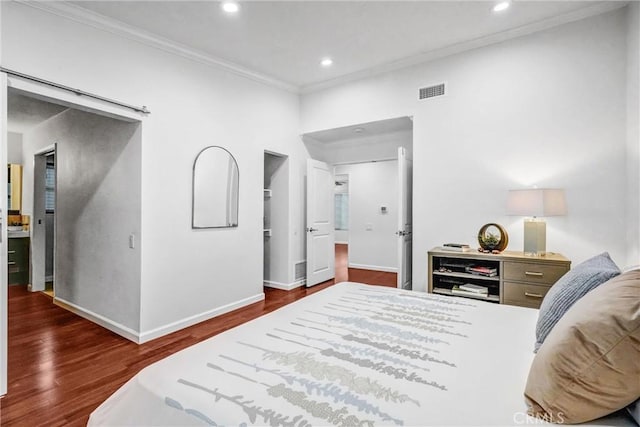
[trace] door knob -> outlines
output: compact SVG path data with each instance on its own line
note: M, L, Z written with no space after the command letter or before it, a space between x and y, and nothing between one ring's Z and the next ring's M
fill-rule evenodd
M308 226L307 231L310 232L318 231L318 229L315 229L311 227L309 227Z

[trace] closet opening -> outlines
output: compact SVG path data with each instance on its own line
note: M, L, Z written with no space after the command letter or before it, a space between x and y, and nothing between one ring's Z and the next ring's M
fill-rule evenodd
M292 281L293 272L289 271L289 208L289 157L283 154L265 151L264 156L264 187L263 224L263 286L289 290L295 287Z

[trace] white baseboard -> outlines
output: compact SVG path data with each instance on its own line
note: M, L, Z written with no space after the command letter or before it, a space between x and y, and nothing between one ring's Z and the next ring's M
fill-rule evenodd
M370 270L388 272L397 273L398 269L395 267L378 266L372 265L365 265L361 264L349 263L348 267L351 268L363 269Z
M264 300L265 296L263 292L226 305L174 322L168 324L145 332L140 333L139 343L141 344L171 333L210 319L250 304Z
M267 287L279 289L289 291L305 285L306 281L306 279L302 279L295 282L288 284L281 283L279 282L263 280L263 284L266 288Z
M99 325L125 338L138 344L141 344L212 318L264 299L264 293L261 293L193 316L156 328L152 330L140 333L98 314L58 297L54 297L54 304L74 313Z
M53 303L79 316L89 320L119 335L136 343L140 344L140 336L138 332L98 314L58 297L54 297Z

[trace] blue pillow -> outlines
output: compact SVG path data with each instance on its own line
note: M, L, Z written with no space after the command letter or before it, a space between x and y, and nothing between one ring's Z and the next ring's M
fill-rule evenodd
M571 306L583 296L596 287L621 273L620 269L611 259L608 253L604 252L579 264L564 275L551 287L541 304L536 329L535 353L537 351L557 322Z

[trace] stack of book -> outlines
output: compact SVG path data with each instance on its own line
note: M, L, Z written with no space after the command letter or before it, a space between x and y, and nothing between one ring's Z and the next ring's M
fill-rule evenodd
M483 276L489 277L493 277L497 275L497 268L490 267L484 266L469 266L464 270L468 273Z
M480 297L488 297L489 291L488 293L488 288L483 286L468 283L466 284L453 286L452 291L451 289L452 294L469 296Z
M442 245L442 249L448 251L462 252L466 252L470 251L470 247L468 244L452 243L446 243Z

